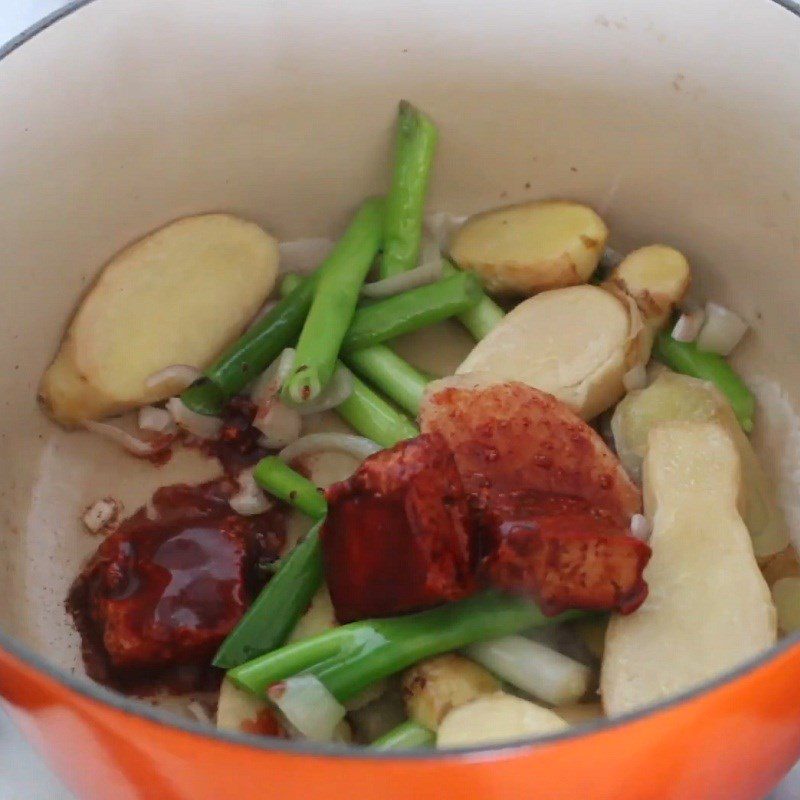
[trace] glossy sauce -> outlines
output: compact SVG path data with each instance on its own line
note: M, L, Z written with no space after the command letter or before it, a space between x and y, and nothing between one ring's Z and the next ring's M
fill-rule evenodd
M261 516L243 517L233 513L227 501L237 488L235 481L224 478L196 486L178 485L157 489L148 509L140 509L105 540L72 587L67 605L81 633L86 671L94 680L139 693L163 687L179 691L212 686L219 680L208 665L213 652L242 615L265 579L258 566L276 560L284 544L286 512L282 505Z

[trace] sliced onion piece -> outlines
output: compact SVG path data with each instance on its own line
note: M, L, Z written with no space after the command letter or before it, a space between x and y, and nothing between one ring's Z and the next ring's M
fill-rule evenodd
M264 405L277 395L293 367L296 352L294 348L285 348L281 353L256 380L250 391L251 400L259 406Z
M202 376L202 372L197 368L189 365L181 364L176 364L167 367L152 374L145 381L145 387L149 389L154 389L167 388L171 392L177 392L187 387Z
M252 470L244 470L238 477L239 491L229 499L229 504L236 513L245 516L251 516L265 513L272 505L266 495L254 479Z
M223 424L222 418L200 414L191 410L176 396L167 400L166 407L179 427L199 438L212 440L218 438Z
M307 275L315 271L330 253L336 243L332 240L325 238L310 238L279 243L279 274L284 275L290 273L295 273L303 275Z
M749 327L740 316L726 308L710 301L705 308L705 322L702 327L697 338L697 347L701 350L727 356L734 350Z
M278 449L286 447L299 438L302 425L302 417L298 410L287 405L275 397L263 406L259 406L252 425L262 433L258 443L269 449Z
M319 679L312 675L297 675L270 687L267 692L267 696L277 707L296 730L303 736L312 741L329 742L334 740L337 727L344 718L346 711Z
M213 725L214 723L208 711L198 701L194 700L187 704L187 710L196 721L204 724Z
M790 576L777 580L771 588L772 596L777 612L778 626L781 632L787 635L800 629L800 577Z
M696 309L691 311L687 311L681 314L672 331L671 335L674 340L687 343L692 342L696 339L703 325L705 315L703 309Z
M553 705L560 705L576 702L588 692L591 680L591 671L589 667L538 642L512 635L471 645L465 651L468 656L497 676L527 693Z
M636 514L631 517L630 524L630 532L632 536L645 542L649 540L652 531L650 523L644 515L640 514Z
M442 278L442 256L436 241L428 238L424 243L419 266L411 270L371 283L365 284L361 290L361 295L368 298L385 298L415 288L435 282Z
M85 510L81 518L84 525L91 533L98 533L102 531L115 523L119 517L122 509L122 504L113 497L104 497L94 503Z
M174 437L165 435L151 441L141 439L114 425L97 421L89 420L83 423L84 427L91 432L96 433L121 445L126 451L135 456L145 458L153 456L165 450L171 443Z
M436 212L425 217L425 227L432 236L435 241L440 252L447 252L453 232L463 225L467 218L465 215L454 215L447 212Z
M368 438L342 433L317 433L304 436L279 452L278 457L289 464L298 458L321 452L341 452L346 453L361 461L382 449L378 444Z
M647 372L646 367L642 364L638 364L623 375L623 384L625 389L629 392L647 387Z
M177 433L177 427L170 412L164 409L153 406L145 406L139 410L138 417L138 427L143 430L169 434L173 434Z
M293 407L303 416L321 412L335 408L347 399L353 391L354 381L353 374L344 365L338 365L329 384L314 400Z

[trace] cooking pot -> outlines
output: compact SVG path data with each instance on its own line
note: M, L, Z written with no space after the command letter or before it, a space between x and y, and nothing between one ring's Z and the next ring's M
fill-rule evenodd
M169 219L206 210L227 210L256 220L283 239L334 234L363 195L384 190L396 102L405 96L430 112L442 131L430 208L462 213L533 197L568 196L592 203L607 220L616 250L663 240L688 253L696 274L695 292L735 307L754 328L736 360L763 400L758 433L792 518L800 446L792 404L800 402L800 230L797 211L800 200L800 10L788 0L673 0L669 4L631 0L504 0L500 2L393 0L227 2L223 0L81 0L5 47L0 64L0 240L2 244L0 313L0 694L18 724L80 798L183 800L264 798L422 800L429 798L706 799L744 800L763 797L800 755L800 639L792 636L755 661L688 694L628 717L585 725L536 742L470 752L388 755L225 734L93 684L82 675L78 640L63 609L67 587L96 542L78 528L79 509L106 493L119 495L129 509L176 476L201 478L204 466L180 456L160 472L124 456L86 434L60 431L36 408L36 386L76 303L104 261L123 245Z

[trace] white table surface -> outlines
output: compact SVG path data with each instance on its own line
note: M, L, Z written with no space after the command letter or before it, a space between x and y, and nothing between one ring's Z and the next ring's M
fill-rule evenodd
M74 800L73 795L65 789L43 764L37 755L14 729L9 719L0 710L0 800ZM62 0L0 0L0 43L10 39L42 17L63 5ZM771 800L800 800L800 763L772 796Z

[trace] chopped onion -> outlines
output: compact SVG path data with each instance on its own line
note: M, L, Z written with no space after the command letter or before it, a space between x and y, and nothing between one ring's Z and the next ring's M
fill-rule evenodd
M337 727L344 718L346 711L319 679L312 675L296 675L268 688L267 696L301 735L312 741L329 742L334 740Z
M259 444L270 449L279 449L291 444L300 436L302 424L302 418L298 410L287 405L275 397L258 408L252 425L264 434L259 438Z
M171 444L173 436L162 436L152 441L146 441L137 437L118 427L107 423L89 420L83 423L84 427L91 432L96 433L118 443L129 453L138 457L151 457L164 450Z
M630 524L630 532L632 536L646 542L648 541L652 532L650 523L644 515L640 514L635 514L631 517Z
M194 700L187 704L187 711L199 722L206 724L212 725L214 724L208 712L198 701Z
M697 338L697 347L701 350L727 356L734 350L747 330L748 326L737 314L722 306L715 303L709 302L705 308L705 322L702 327Z
M584 696L589 688L592 674L589 667L542 644L519 636L508 636L471 645L466 650L466 654L500 678L529 694L553 705L560 705L575 702Z
M222 419L218 417L200 414L191 410L176 396L167 401L166 406L177 425L196 437L204 439L215 439L219 436L223 423Z
M353 391L354 381L353 374L344 365L339 365L329 383L321 393L313 400L293 407L303 416L322 412L336 407L346 400Z
M250 390L250 396L252 401L260 406L264 405L272 399L280 390L285 380L291 372L295 358L295 348L285 348L281 353L257 379Z
M339 433L317 433L304 436L280 451L278 457L289 464L296 459L304 456L321 452L341 452L349 454L360 461L381 450L380 446L370 439L349 434Z
M279 243L279 271L281 275L292 273L307 275L315 271L330 253L336 243L332 240L325 238L310 238Z
M170 392L175 392L187 387L202 376L202 372L197 368L189 365L181 364L176 364L167 367L152 374L145 380L145 387L149 389L159 389L163 387L168 388Z
M161 433L173 434L177 433L177 427L169 411L153 406L145 406L139 410L138 417L138 427L143 430L151 431Z
M106 497L97 501L86 509L81 519L85 527L92 533L98 533L112 525L118 518L122 509L122 504L113 497Z
M264 492L255 481L252 470L245 470L238 475L239 492L230 498L229 504L236 513L245 516L250 516L264 513L271 507L271 503Z
M442 256L437 242L431 238L424 242L421 257L420 265L413 269L375 282L363 285L361 295L368 298L385 298L415 288L435 282L442 277Z
M449 247L449 243L453 232L461 226L466 221L467 217L463 215L454 215L447 212L437 212L427 216L425 220L425 226L432 236L435 241L440 252L447 252Z
M681 314L672 331L671 335L674 340L682 342L693 342L697 337L703 325L705 315L703 309L696 309L691 311L687 311Z
M629 392L647 387L647 372L644 364L638 364L623 375L623 384L625 389Z
M800 577L788 576L775 581L771 589L773 601L775 605L777 613L778 626L781 632L787 635L800 629Z

